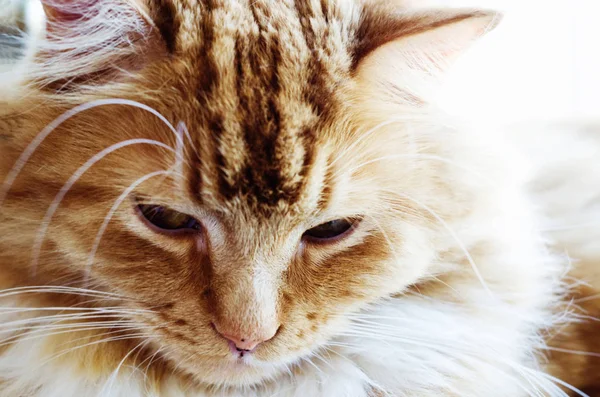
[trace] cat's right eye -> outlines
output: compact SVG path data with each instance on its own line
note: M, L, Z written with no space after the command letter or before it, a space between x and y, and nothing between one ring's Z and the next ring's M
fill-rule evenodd
M148 226L155 230L168 233L189 231L191 232L201 230L201 226L200 222L191 216L160 205L144 205L140 204L137 207L138 214Z

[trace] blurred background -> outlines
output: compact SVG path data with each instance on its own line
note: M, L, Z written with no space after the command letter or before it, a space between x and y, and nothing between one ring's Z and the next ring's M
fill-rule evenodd
M546 121L565 119L600 119L600 0L409 0L417 5L474 6L501 10L504 14L503 22L461 59L452 71L440 97L441 104L450 112L456 115L497 123L511 123L525 120ZM4 67L19 54L18 41L13 39L15 33L29 29L35 31L43 25L43 17L39 0L0 0L0 58L4 58Z
M546 120L570 118L597 119L600 115L600 0L441 0L437 3L458 6L476 6L501 10L505 16L501 24L464 57L454 70L448 83L444 98L446 107L460 114L473 113L481 118L498 117L499 121Z

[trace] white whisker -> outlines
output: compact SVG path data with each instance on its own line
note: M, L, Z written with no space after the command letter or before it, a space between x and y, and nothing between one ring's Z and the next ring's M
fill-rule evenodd
M110 376L105 385L101 390L101 394L104 393L107 395L110 395L113 385L118 375L120 369L129 356L138 349L143 347L149 341L142 341L137 345L130 350L123 358L117 366L116 368Z
M356 140L330 162L330 166L334 165L347 153L351 151L361 143L383 127L398 123L405 119L398 118L394 118L381 123L367 131L361 134L359 138Z
M110 105L119 105L135 107L146 111L152 114L161 120L171 131L178 140L181 139L177 131L169 121L161 114L154 109L148 106L138 102L125 99L116 98L112 99L102 99L83 104L69 110L58 117L44 128L34 139L21 154L12 168L7 175L0 190L0 208L4 201L14 182L26 164L37 149L46 138L57 128L67 120L82 112L98 107ZM193 143L189 137L192 147Z
M33 333L26 336L19 335L5 338L1 340L0 347L8 346L17 342L25 342L53 336L71 334L81 332L97 331L111 329L116 330L107 334L116 333L121 334L126 331L138 331L145 330L145 328L140 328L136 326L121 327L115 326L109 327L106 325L101 326L81 328L75 327L64 330L54 331L50 329L46 333L38 332ZM87 337L70 340L69 343L79 340L88 340L89 336Z
M73 295L86 296L103 297L107 299L128 299L124 296L112 293L87 289L64 286L35 286L17 287L8 289L0 290L0 298L4 298L16 295L24 294L47 293L66 294Z
M105 217L103 222L96 235L89 257L86 268L87 268L88 273L93 264L96 253L100 244L101 239L113 216L126 198L141 184L154 177L161 175L169 175L169 171L162 170L147 174L133 182L116 200Z
M488 295L492 298L495 298L495 296L488 286L480 272L474 260L465 245L453 229L449 226L447 222L443 219L434 211L429 207L423 203L416 199L408 195L401 193L396 193L396 194L409 200L413 202L421 207L429 213L442 225L455 241L459 247L463 252L471 267L475 275Z
M60 352L43 361L43 362L39 364L38 368L41 367L50 362L65 355L86 347L113 342L126 340L137 339L144 337L148 337L148 335L144 333L139 333L135 334L130 334L123 336L113 337L91 342L68 349Z
M12 307L0 307L0 315L33 312L55 311L60 312L85 312L108 313L130 315L153 313L151 310L139 309L125 309L118 307L87 308L69 307L22 307L18 308Z
M92 313L88 314L65 314L49 316L35 317L27 319L24 319L7 322L0 324L0 333L12 331L13 329L4 330L9 327L14 327L34 323L39 324L49 322L65 322L71 320L82 320L99 319L122 318L123 314L107 314L99 315L96 313ZM43 327L48 325L38 325L36 326ZM32 326L27 328L30 329Z
M91 158L75 172L63 186L49 207L42 221L42 225L39 230L36 239L33 250L32 259L32 265L33 273L35 274L37 264L46 232L49 226L51 220L63 199L73 186L86 171L110 153L128 146L139 144L146 144L160 147L166 150L174 152L171 147L161 142L155 140L138 138L124 141L114 144L100 152Z

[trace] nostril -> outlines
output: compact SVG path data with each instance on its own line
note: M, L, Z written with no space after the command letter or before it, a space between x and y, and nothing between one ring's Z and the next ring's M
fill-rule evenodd
M256 340L245 338L241 338L238 336L225 333L221 333L221 336L230 341L234 344L236 350L241 351L249 352L255 349L259 344L263 342L262 340Z
M275 336L275 332L265 332L265 330L257 330L253 333L257 336L252 337L242 336L233 332L227 332L221 331L213 322L212 326L215 331L222 337L230 342L230 346L234 352L252 352L258 345L271 339ZM269 336L262 337L259 335L267 335Z

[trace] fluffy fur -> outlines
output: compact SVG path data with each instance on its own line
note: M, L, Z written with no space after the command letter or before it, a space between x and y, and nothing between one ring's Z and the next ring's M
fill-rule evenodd
M546 340L576 317L565 299L568 257L553 253L543 233L542 214L532 203L527 185L535 169L505 134L466 128L440 114L427 100L446 64L498 21L494 13L476 10L434 10L411 12L398 2L229 0L83 1L45 0L49 23L43 40L19 71L20 78L4 95L0 125L1 224L0 255L1 311L0 396L353 396L491 396L562 395L571 387L546 371ZM167 206L200 219L203 232L192 235L165 235L149 228L134 211L136 201ZM347 237L324 245L301 238L306 230L339 217L361 220ZM233 356L218 329L267 340L251 354Z

